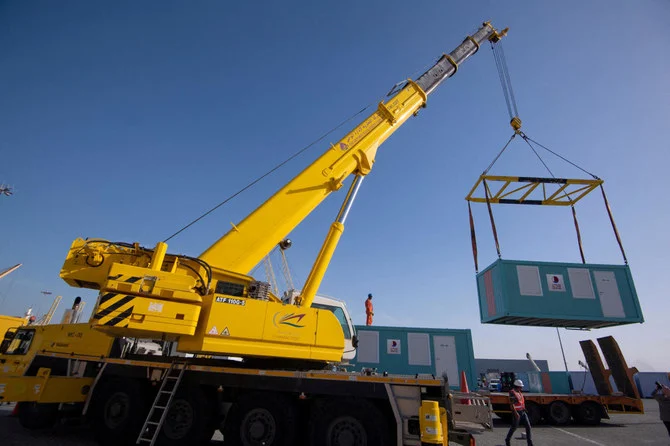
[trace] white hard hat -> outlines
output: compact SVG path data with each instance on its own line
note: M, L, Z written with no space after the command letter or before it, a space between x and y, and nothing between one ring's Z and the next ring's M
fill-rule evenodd
M524 387L524 386L523 382L519 379L516 379L514 382L514 386L519 387Z

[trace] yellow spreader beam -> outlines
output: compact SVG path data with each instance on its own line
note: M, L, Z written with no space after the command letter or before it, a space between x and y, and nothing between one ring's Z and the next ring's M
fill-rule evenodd
M602 184L604 180L598 179L576 179L552 178L503 176L481 175L466 197L468 201L477 203L542 205L563 206L571 206Z

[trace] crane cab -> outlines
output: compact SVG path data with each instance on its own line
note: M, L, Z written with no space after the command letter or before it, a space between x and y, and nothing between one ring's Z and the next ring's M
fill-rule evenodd
M354 359L356 354L356 349L358 342L355 328L345 303L343 301L330 297L316 295L311 306L313 308L327 310L331 311L340 323L343 331L345 344L344 351L342 358L342 362L347 363ZM300 295L299 291L295 290L290 290L283 295L282 302L286 304L294 304L295 299Z

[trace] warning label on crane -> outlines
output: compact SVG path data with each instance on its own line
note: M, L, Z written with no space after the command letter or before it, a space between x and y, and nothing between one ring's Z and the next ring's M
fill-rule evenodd
M228 327L225 327L223 331L221 333L222 336L230 336L229 330Z
M219 333L216 327L217 326L213 326L208 333L208 334L213 335L218 335Z

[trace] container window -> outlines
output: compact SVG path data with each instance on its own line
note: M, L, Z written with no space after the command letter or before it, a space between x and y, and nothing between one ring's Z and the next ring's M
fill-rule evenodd
M430 343L429 334L425 333L408 333L408 349L407 347L408 355L408 361L409 365L419 365L430 366L431 364Z
M358 334L359 344L357 350L357 362L364 363L379 363L379 332L375 331L359 331Z
M525 296L542 296L543 294L538 266L517 265L517 273L520 291L520 295Z

